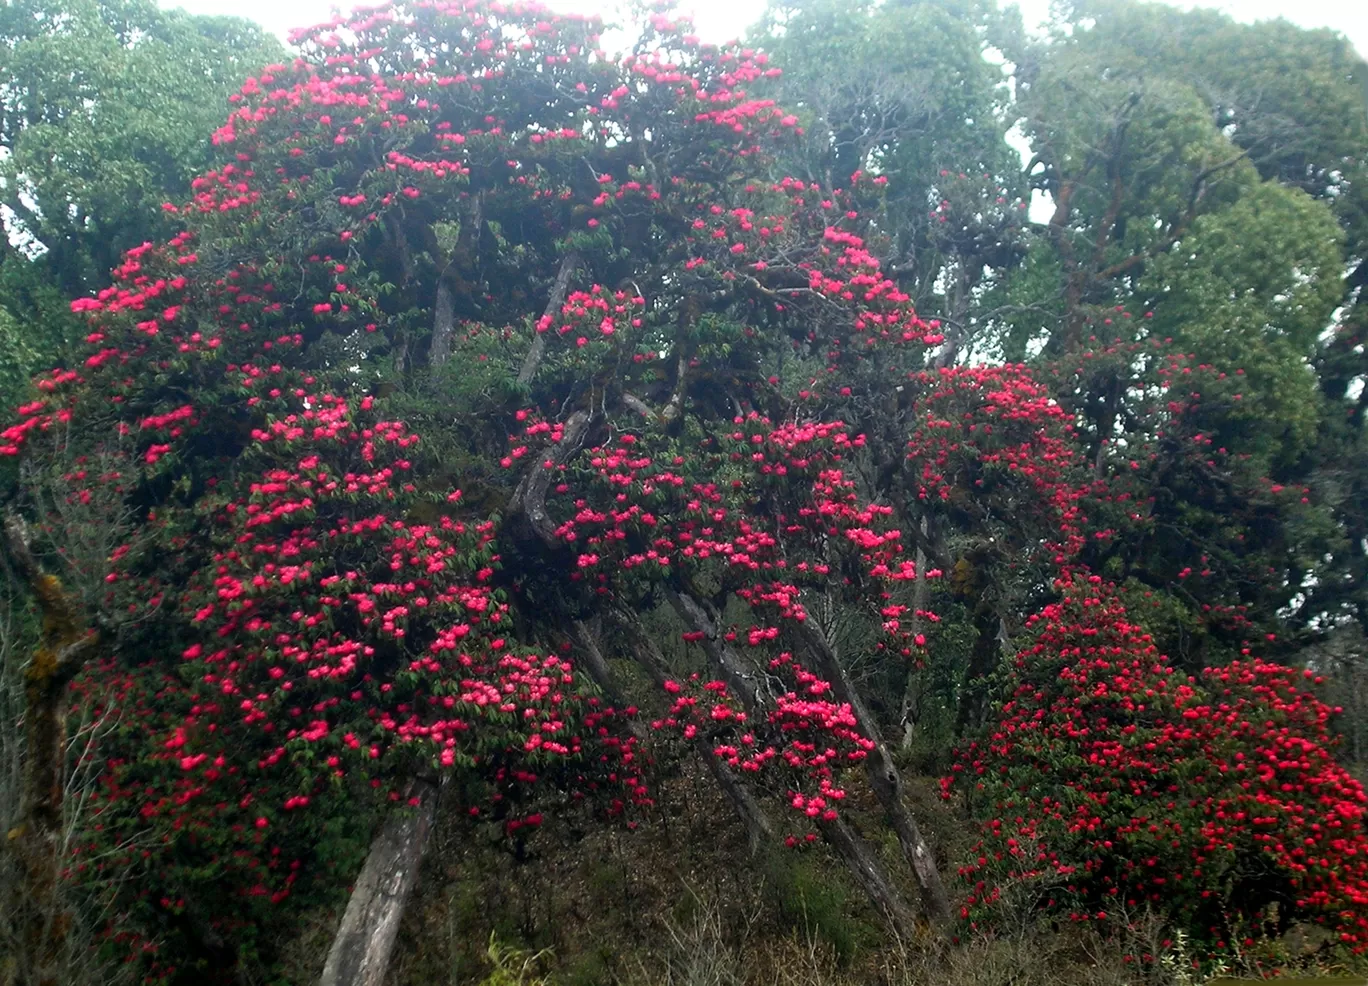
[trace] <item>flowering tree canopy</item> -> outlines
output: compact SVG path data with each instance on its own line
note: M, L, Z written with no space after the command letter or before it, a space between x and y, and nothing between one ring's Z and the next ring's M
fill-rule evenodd
M1004 875L1025 882L1035 898L1025 904L1067 911L1071 921L1107 921L1156 903L1217 949L1252 945L1268 931L1308 917L1324 925L1341 941L1359 949L1366 929L1368 839L1362 821L1368 799L1359 783L1333 760L1329 708L1308 689L1314 675L1250 657L1189 675L1178 672L1124 605L1122 595L1095 576L1060 584L1064 597L1028 621L1034 642L1017 656L1008 698L986 739L968 745L955 769L991 818L978 857L962 871L976 883L963 912L966 918L1001 904Z
M70 874L137 866L117 940L146 954L152 976L228 975L255 947L250 931L311 886L326 894L329 864L352 873L383 806L424 810L423 782L515 841L576 801L622 816L652 797L641 740L610 657L625 658L659 686L650 720L694 746L754 841L827 842L895 930L914 928L899 882L846 819L851 801L876 804L930 920L947 924L954 912L883 735L889 720L850 670L858 659L905 693L899 724L916 731L919 686L952 622L972 639L959 728L990 732L962 761L1000 814L989 835L1011 877L1065 881L1054 901L1151 900L1160 879L1188 886L1173 914L1228 938L1215 913L1264 922L1271 904L1324 921L1357 946L1362 927L1362 791L1332 762L1325 711L1290 670L1248 658L1189 677L1161 659L1102 578L1120 556L1160 567L1178 556L1129 548L1163 508L1132 472L1156 484L1166 443L1198 426L1199 397L1166 399L1182 357L1106 351L1134 374L1125 460L1088 443L1067 400L1084 366L967 365L938 322L923 320L880 257L883 175L863 170L821 181L782 176L777 163L804 138L799 119L754 91L779 72L755 49L703 44L667 10L650 16L634 54L612 59L600 50L600 23L524 4L456 1L388 5L298 33L296 58L248 78L214 139L221 161L166 210L182 231L127 252L110 287L71 303L88 327L82 359L38 378L36 395L0 435L0 453L23 460L36 555L62 573L100 645L72 686L88 704L121 710ZM1206 568L1211 623L1248 623L1220 580L1243 577L1224 557ZM1000 644L1023 628L1035 642L990 690ZM661 624L696 661L690 674L656 639ZM1150 841L1159 865L1129 858ZM985 883L963 913L994 899ZM1136 707L1136 688L1163 694Z

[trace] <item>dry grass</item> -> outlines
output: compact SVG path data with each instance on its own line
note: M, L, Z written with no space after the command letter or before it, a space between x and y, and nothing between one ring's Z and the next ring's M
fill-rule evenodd
M556 986L1199 986L1203 982L1156 916L1115 914L1107 937L1095 928L1022 918L1016 925L953 944L928 932L912 941L890 941L874 914L821 849L751 858L740 830L708 780L685 765L673 780L656 788L658 807L635 832L562 820L548 823L517 857L498 847L494 835L453 814L439 825L419 889L406 917L387 986L477 986L502 971L487 951L492 935L510 955L540 955L533 980ZM1306 961L1317 942L1288 940L1289 969L1344 973ZM326 950L326 936L316 927L296 951ZM1227 972L1244 975L1269 971L1235 962ZM952 819L928 817L943 824L949 841L957 838ZM1126 961L1125 955L1153 957L1152 962ZM1030 914L1025 900L1015 913ZM949 858L956 847L942 843Z
M1094 933L1027 923L1003 933L952 945L929 934L911 942L890 942L861 898L846 889L840 870L819 851L751 859L742 836L706 777L693 776L686 771L658 793L659 815L631 833L586 826L582 833L549 824L520 861L495 848L479 831L457 820L440 830L402 936L389 986L460 986L482 982L492 971L486 950L491 934L507 945L536 952L547 948L546 977L555 986L1059 986L1188 986L1154 962L1143 968L1121 961L1123 952L1160 954L1161 930L1154 921L1137 920L1126 941L1104 941Z

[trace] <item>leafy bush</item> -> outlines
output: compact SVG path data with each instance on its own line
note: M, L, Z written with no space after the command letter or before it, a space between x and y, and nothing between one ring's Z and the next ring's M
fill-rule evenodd
M1093 576L1059 582L1063 598L1029 620L1030 641L1003 676L1002 701L986 736L964 748L944 790L963 789L985 829L977 857L960 871L974 885L961 916L990 922L1008 884L1023 882L1032 891L1028 905L1080 921L1106 923L1146 905L1161 911L1208 953L1247 945L1298 920L1317 922L1355 952L1368 947L1368 832L1364 818L1368 794L1334 759L1333 712L1311 691L1318 677L1249 656L1195 675L1181 675L1127 610L1122 593Z

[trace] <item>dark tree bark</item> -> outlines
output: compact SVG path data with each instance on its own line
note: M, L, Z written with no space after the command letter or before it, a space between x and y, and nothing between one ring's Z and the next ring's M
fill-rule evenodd
M839 816L833 821L816 820L820 831L878 911L883 915L896 934L907 937L915 927L911 912L872 851ZM713 664L733 691L738 694L752 719L762 715L760 690L744 662L719 634L716 618L701 601L686 592L672 592L669 599L676 612L691 629L703 634L702 645ZM922 858L928 864L943 903L944 891L928 849ZM939 921L939 917L932 911L933 900L923 891L924 903L930 916ZM910 830L920 841L920 835L913 822Z
M569 281L581 258L577 251L570 251L564 257L552 286L544 315L555 315L563 304L568 293ZM518 384L525 386L532 382L545 351L546 335L538 332L520 370L517 379Z
M904 938L911 938L915 931L915 920L901 895L891 884L885 871L866 843L853 832L840 816L831 821L817 819L816 823L824 838L833 849L873 904L882 914L896 934Z
M581 410L572 413L565 422L560 443L555 446L547 458L539 458L532 463L515 490L509 505L509 518L520 518L531 530L533 535L550 548L556 547L555 525L551 521L546 508L546 497L552 481L557 474L555 467L565 464L579 449L590 426L590 414ZM552 468L544 466L547 461L551 462Z
M957 732L962 734L983 723L989 708L988 686L985 680L996 668L1001 658L1006 633L1000 618L989 603L981 602L973 617L976 636L965 678L965 693L960 702L957 718Z
M438 376L450 355L455 323L454 304L451 288L444 277L439 282L435 300L433 320L433 332L429 352L430 372L435 380Z
M903 853L917 880L925 913L933 922L943 925L950 921L949 901L932 853L903 799L903 786L901 777L877 729L877 724L846 674L844 667L820 630L810 620L797 623L797 634L816 670L832 685L833 694L841 701L849 703L862 732L875 742L865 762L870 784L884 809L903 849Z
M747 784L716 755L713 744L700 733L691 742L746 831L750 851L753 855L775 840L775 828ZM614 614L615 619L632 640L637 661L650 675L658 687L662 687L668 676L666 661L658 646L636 618L619 611Z
M43 572L30 550L22 521L10 516L4 529L10 557L36 600L43 622L40 642L23 672L25 696L25 746L19 823L6 835L7 850L16 854L21 880L8 907L17 920L23 954L19 956L20 981L33 986L59 986L71 919L61 900L61 854L64 841L64 806L68 685L95 649L99 638L85 629L77 607L56 576Z
M914 741L921 697L921 678L915 665L909 660L900 709L899 723L901 732L900 743L904 751L909 750ZM921 614L927 609L928 583L925 573L927 566L927 556L923 543L928 538L929 524L927 516L923 515L920 522L921 537L917 543L915 561L917 580L914 590L911 634L915 637L921 631L923 620Z

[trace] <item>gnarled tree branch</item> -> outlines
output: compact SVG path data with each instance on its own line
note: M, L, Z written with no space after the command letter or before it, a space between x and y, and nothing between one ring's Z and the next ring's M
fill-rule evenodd
M913 930L914 922L910 911L871 850L850 828L845 819L839 816L831 820L817 819L819 830L879 912L885 917L896 934L907 937ZM740 696L748 715L757 720L763 715L760 690L744 662L720 635L716 619L705 604L686 591L670 590L669 597L674 610L691 630L704 634L701 643L715 669L720 672L730 688Z
M775 828L767 815L743 780L718 757L711 742L703 734L696 734L691 742L695 750L699 754L746 831L752 855L775 838ZM662 687L669 676L667 662L655 641L641 624L639 619L619 608L613 612L613 619L632 641L637 662L648 672L658 687Z
M556 315L566 298L570 279L575 269L579 266L581 259L578 251L572 250L564 255L550 294L543 318ZM527 386L533 380L545 352L546 342L546 332L538 332L518 374L517 381L520 386Z
M554 526L550 520L545 503L550 483L558 470L579 448L588 430L591 416L581 409L572 413L565 423L561 439L547 458L532 464L515 490L509 508L511 516L522 515L537 536L549 546L556 543Z
M841 701L849 704L861 731L875 743L864 761L871 786L887 814L920 889L923 909L929 918L939 924L949 923L950 915L949 902L933 856L914 819L903 802L903 787L901 777L878 731L876 722L851 682L836 654L818 627L810 619L797 623L796 633L814 667L832 686L833 694Z

